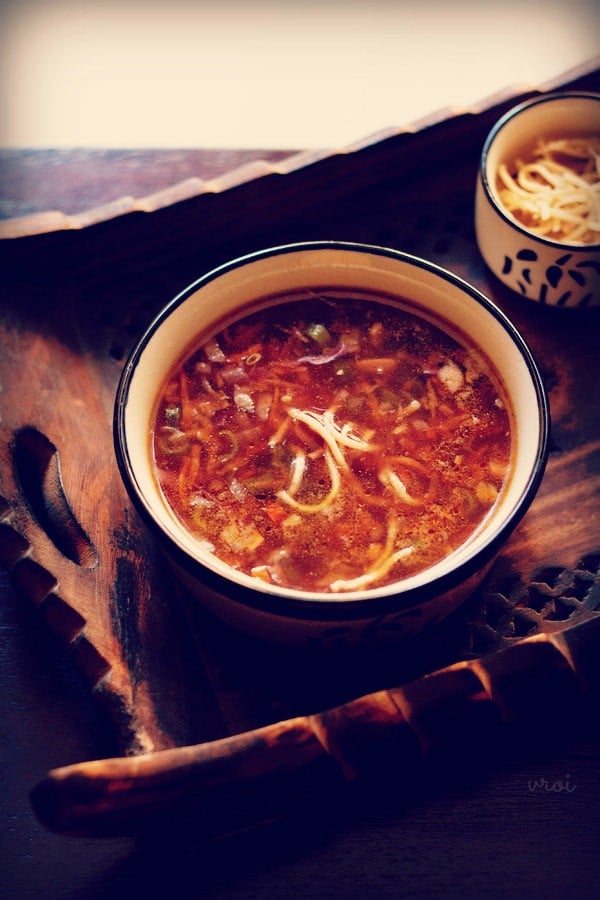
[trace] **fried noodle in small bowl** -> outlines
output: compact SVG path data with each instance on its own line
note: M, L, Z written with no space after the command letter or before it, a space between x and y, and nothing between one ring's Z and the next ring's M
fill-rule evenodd
M518 105L502 116L489 133L483 147L476 187L475 224L478 245L485 262L498 279L522 297L556 308L582 309L600 305L600 94L585 92L566 92L541 95Z

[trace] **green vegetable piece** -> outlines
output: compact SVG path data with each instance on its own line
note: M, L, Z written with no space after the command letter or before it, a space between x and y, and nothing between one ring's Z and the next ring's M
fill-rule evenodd
M178 405L171 405L166 408L164 414L165 422L170 426L176 426L179 424L181 413L181 407Z
M228 429L219 431L219 436L229 442L229 447L224 454L220 458L221 463L229 462L237 454L239 447L239 442L235 434L231 430Z
M176 456L181 455L188 450L190 443L188 436L183 432L174 427L164 426L161 431L158 437L157 444L161 452L168 456Z
M309 337L322 347L325 346L331 342L331 336L326 326L320 323L310 323L306 329L306 335Z

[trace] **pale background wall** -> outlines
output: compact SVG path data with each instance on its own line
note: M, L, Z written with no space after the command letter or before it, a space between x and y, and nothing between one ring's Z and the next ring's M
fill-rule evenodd
M539 85L600 53L600 0L395 0L234 0L160 3L147 0L5 0L0 5L0 146L48 146L310 148L344 146L387 127L401 126L446 106L464 108L507 86Z

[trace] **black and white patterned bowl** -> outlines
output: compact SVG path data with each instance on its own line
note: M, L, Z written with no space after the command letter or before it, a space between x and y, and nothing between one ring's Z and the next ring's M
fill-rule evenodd
M600 136L600 94L581 92L543 94L508 111L494 126L487 137L482 152L476 188L475 223L478 246L487 265L500 280L515 292L531 300L557 307L590 307L600 304L600 244L570 244L534 234L517 221L502 205L496 189L496 173L499 165L512 159L531 148L539 137L558 137L592 133Z
M532 503L543 474L548 450L549 410L542 379L526 343L506 316L480 292L456 276L427 261L391 249L347 243L317 242L270 248L230 262L202 276L168 304L147 329L126 361L116 397L114 427L117 462L131 500L159 545L163 548L188 593L228 624L268 640L313 643L381 641L418 632L448 616L476 589L507 539ZM151 446L152 417L160 386L173 366L189 348L194 336L208 332L226 317L235 317L265 297L308 289L321 289L325 284L407 300L427 316L465 335L488 356L502 379L513 410L514 446L510 481L493 512L471 538L449 556L422 573L391 584L334 596L275 586L239 572L219 560L180 523L166 505L153 470Z

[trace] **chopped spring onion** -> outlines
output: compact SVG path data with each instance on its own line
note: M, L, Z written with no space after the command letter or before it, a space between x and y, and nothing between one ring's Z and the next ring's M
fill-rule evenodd
M320 323L312 323L307 326L305 334L322 347L325 346L331 342L331 336L326 326Z
M165 420L168 426L173 426L173 427L178 425L181 417L181 407L178 405L171 405L165 408Z
M219 436L224 438L230 443L230 447L220 458L220 463L229 462L237 454L239 447L239 441L236 435L229 429L219 431Z
M189 446L189 438L187 434L179 429L171 426L163 426L160 431L157 441L159 449L167 456L181 455L187 451Z

